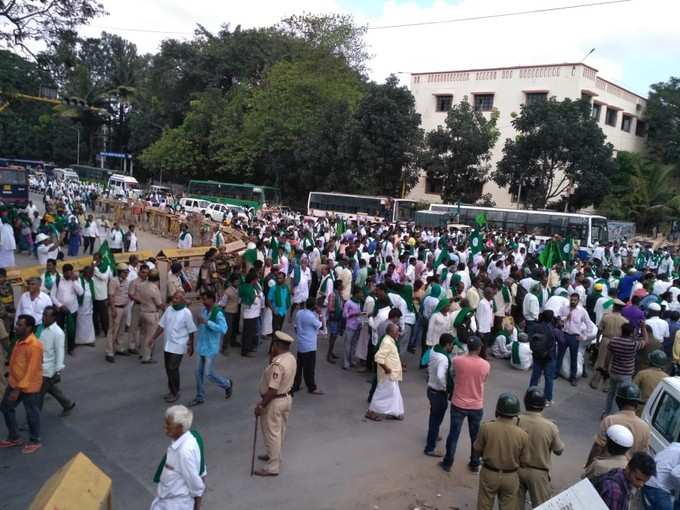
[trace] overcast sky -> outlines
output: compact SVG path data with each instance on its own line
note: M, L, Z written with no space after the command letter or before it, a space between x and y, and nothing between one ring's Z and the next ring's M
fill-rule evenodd
M578 62L594 47L595 51L585 62L600 70L600 75L642 95L647 95L649 85L680 74L680 0L632 0L625 3L495 19L392 29L370 29L367 36L369 51L373 56L369 65L371 78L380 82L391 73L438 71L484 67ZM110 15L93 21L92 25L81 30L82 35L96 35L103 30L118 34L136 43L140 52L156 52L161 40L167 38L189 39L197 23L216 32L223 23L246 27L267 26L292 13L351 13L358 23L371 27L418 22L436 21L590 3L598 0L249 0L102 0ZM400 75L405 82L409 77Z

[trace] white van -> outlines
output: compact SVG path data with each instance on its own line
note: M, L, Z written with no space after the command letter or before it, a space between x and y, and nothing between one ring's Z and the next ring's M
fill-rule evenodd
M191 213L199 213L204 215L208 214L208 209L211 203L208 201L189 197L185 197L180 199L179 204L186 212Z
M652 456L662 450L672 442L680 441L680 376L664 378L658 385L646 403L641 416L643 420L649 424L651 431L650 448Z
M57 181L68 182L75 182L79 183L80 182L78 174L74 171L69 168L58 168L54 170L54 176Z
M228 204L216 203L210 203L210 204L206 212L211 217L213 221L222 222L226 220L231 212L232 217L239 217L245 220L249 218L247 210L240 206Z
M110 176L108 183L108 188L111 197L118 198L139 198L140 194L140 187L138 182L134 177L118 174L114 174Z

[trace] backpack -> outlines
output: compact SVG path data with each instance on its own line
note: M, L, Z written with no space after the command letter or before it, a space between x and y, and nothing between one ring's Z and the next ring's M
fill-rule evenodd
M519 314L522 315L522 314L524 299L528 293L528 292L524 287L524 286L518 283L517 285L517 289L515 301L519 310Z
M550 344L548 339L545 334L536 333L531 335L529 344L533 355L534 359L539 360L545 360L549 359L550 355Z

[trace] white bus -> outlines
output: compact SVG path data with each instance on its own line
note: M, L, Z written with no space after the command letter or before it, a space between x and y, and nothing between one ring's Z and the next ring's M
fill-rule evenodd
M353 220L359 219L371 222L379 222L386 221L396 223L405 223L415 221L416 202L412 200L396 199L386 197L357 195L329 192L309 192L307 216L319 217L334 216L342 217Z
M55 168L53 172L54 177L57 181L70 182L68 181L75 182L80 182L78 174L69 168Z
M426 224L429 216L433 219L440 218L444 220L473 226L478 215L484 212L489 228L494 229L502 229L508 231L522 231L538 237L548 237L558 234L562 236L570 235L574 240L579 240L581 245L590 247L596 242L603 244L608 242L608 230L607 219L602 216L587 214L567 213L545 210L527 210L494 208L463 205L431 204L428 212L433 214L419 214L417 223ZM427 226L440 226L432 224Z

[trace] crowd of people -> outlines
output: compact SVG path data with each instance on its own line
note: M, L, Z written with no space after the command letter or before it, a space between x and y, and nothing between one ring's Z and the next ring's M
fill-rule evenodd
M551 457L565 450L557 424L543 417L542 410L555 404L556 377L574 386L587 376L592 388L603 391L601 423L584 471L610 509L625 509L636 488L642 490L644 508L668 508L678 481L668 457L679 448L676 442L653 459L648 454L650 428L637 414L662 379L680 366L680 284L676 254L671 249L653 250L625 242L594 246L588 255L571 250L546 268L539 254L550 244L525 233L495 231L489 227L470 235L461 230L349 222L329 217L321 220L264 210L241 227L250 240L238 260L226 252L222 230L215 228L202 264L196 271L175 262L168 273L165 296L161 293L155 260L140 261L133 252L128 263L113 268L96 252L90 265L77 274L67 262L58 272L52 236L37 243L49 243L42 276L31 280L16 306L6 301L4 273L0 270L5 338L16 337L9 364L9 379L1 407L9 433L1 448L23 444L16 427L15 409L21 400L29 416L30 441L22 446L27 454L40 447L40 410L44 393L51 393L67 415L76 404L61 393L58 386L66 357L79 345L93 345L98 335L106 336L106 362L115 363L117 356L137 356L142 364L156 363L156 340L162 336L164 365L168 381L167 403L177 404L181 390L179 367L185 355L197 354L195 395L186 406L198 406L206 400L205 377L229 398L235 386L231 378L216 373L214 358L233 349L248 359L266 344L271 357L258 390L262 398L254 410L260 420L266 451L258 476L277 476L281 470L280 454L294 394L304 388L313 395L324 395L315 377L321 338L327 338L322 359L347 371L365 371L373 377L365 417L371 421L403 420L407 407L400 390L409 360L426 373L430 414L423 454L440 458L439 465L447 472L452 467L462 426L467 418L472 447L467 467L479 475L478 509L491 509L497 498L501 509L515 509L528 498L533 508L551 498L550 475ZM484 421L485 385L494 366L490 358L506 359L512 368L527 371L527 393L522 396L504 392L496 404L495 420ZM186 453L205 470L197 439L190 439L191 410L177 405L168 409L166 431L174 442L189 440ZM204 488L195 472L170 487L162 467L156 509L167 497L200 498ZM111 250L129 251L124 234L115 223L107 235ZM444 452L437 451L438 432L449 409L450 425ZM176 241L181 249L194 245L185 225ZM78 201L73 208L64 201L64 225L78 215ZM197 297L198 311L188 308L187 294ZM168 448L168 458L186 450Z

